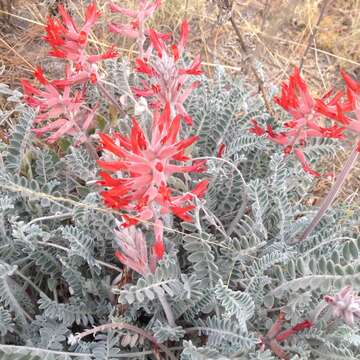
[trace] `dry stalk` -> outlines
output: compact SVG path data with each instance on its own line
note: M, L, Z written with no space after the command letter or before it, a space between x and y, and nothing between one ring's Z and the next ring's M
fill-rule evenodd
M236 34L241 50L244 55L244 62L249 68L255 78L266 108L268 112L271 116L276 117L276 115L273 109L267 96L262 77L259 74L256 67L254 55L249 51L247 46L244 40L240 30L236 23L232 10L233 4L230 0L215 0L221 13L223 18L230 20L232 26Z
M299 69L301 70L303 66L306 57L311 47L311 45L314 41L316 35L320 24L324 16L326 8L328 7L333 0L324 0L322 4L318 18L314 28L309 37L308 42L299 64Z

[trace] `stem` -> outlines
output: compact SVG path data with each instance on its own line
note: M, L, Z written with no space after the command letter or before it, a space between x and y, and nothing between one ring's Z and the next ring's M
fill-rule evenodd
M299 66L299 70L301 70L303 66L304 62L304 61L309 50L310 50L311 44L313 42L316 35L321 21L324 15L326 7L333 1L331 0L324 0L321 8L319 16L316 23L315 28L312 32L310 36L308 41L307 46L302 56Z
M95 357L95 355L91 354L76 352L68 352L58 351L42 348L33 347L25 346L10 345L0 344L0 351L1 349L13 351L13 353L19 353L22 351L28 351L33 352L38 355L42 352L47 354L60 355L67 357L65 358L72 357L78 358L80 357L84 357L89 360L89 357ZM27 356L27 358L31 358L31 356Z
M100 260L95 260L96 263L102 266L118 272L122 274L123 270L113 265L107 263ZM67 252L71 251L69 249L60 245L44 241L38 241L38 243L43 245L52 247Z
M124 112L122 107L116 99L110 94L101 81L98 81L97 84L98 89L102 92L105 97L113 104L120 113L122 113Z
M99 157L95 148L91 142L88 135L84 132L74 119L74 116L70 114L70 116L69 118L77 130L81 135L85 137L86 141L85 142L85 146L89 153L92 159L95 161L99 159Z
M97 159L98 161L99 157L95 148L92 143L88 140L85 142L85 146L90 155L92 159L96 161Z
M257 70L256 67L253 56L249 51L247 47L240 31L235 21L231 7L229 1L225 1L225 5L229 8L227 9L231 12L230 21L232 26L237 36L241 49L245 56L245 63L247 63L256 80L258 84L259 90L261 93L266 108L270 115L275 118L275 113L268 99L264 86L264 82Z
M163 308L165 314L168 322L171 327L175 327L176 325L172 311L170 306L166 298L163 293L160 292L158 288L155 288L155 291Z
M24 275L19 271L18 270L14 273L20 277L27 283L32 287L42 296L48 299L49 300L51 300L37 285Z
M223 162L227 164L235 170L240 177L242 182L244 186L244 190L245 192L247 188L247 184L240 170L231 162L225 159L218 157L208 156L204 156L202 157L198 157L190 159L193 161L196 160L212 160L219 161Z
M270 0L266 0L263 11L262 12L262 19L260 28L263 33L264 29L266 21L266 16L269 12L270 8Z
M60 219L62 220L70 218L72 218L73 214L72 212L68 212L70 213L59 214L48 216L41 217L34 219L28 223L26 224L26 228L27 227L33 224L33 223L45 220L57 219L60 220Z
M220 161L227 164L228 165L235 170L235 171L240 177L243 184L243 202L236 215L232 222L230 224L226 232L226 234L230 237L237 223L242 217L246 209L248 202L247 188L247 184L240 170L231 162L225 159L218 157L209 157L205 156L203 157L199 157L191 159L194 160L211 160Z
M171 352L167 347L157 342L156 338L150 334L143 330L135 326L129 324L123 323L110 323L108 324L101 325L85 331L76 335L73 340L76 341L80 341L84 337L95 334L98 332L102 332L113 329L125 329L138 334L142 337L147 339L166 354L171 360L176 360L175 356Z
M320 221L327 210L329 208L339 192L346 179L348 175L352 169L359 155L358 144L356 143L349 157L345 163L343 168L339 174L335 182L326 197L324 198L320 208L314 218L310 224L305 230L302 236L289 244L292 245L304 241L312 232L316 227Z
M237 212L236 216L234 217L229 226L226 232L226 234L230 237L233 232L236 226L239 222L240 220L243 216L246 210L248 203L248 197L245 191L244 193L243 200L241 205Z
M283 323L285 319L285 313L282 311L281 310L277 318L274 323L269 330L266 335L266 338L271 339L273 339L281 330Z

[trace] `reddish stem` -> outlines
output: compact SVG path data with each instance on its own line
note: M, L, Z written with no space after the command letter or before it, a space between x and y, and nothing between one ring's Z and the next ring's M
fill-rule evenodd
M303 322L297 324L291 328L283 331L277 335L275 336L276 341L280 342L284 341L291 336L302 330L312 327L314 325L309 321L307 320Z

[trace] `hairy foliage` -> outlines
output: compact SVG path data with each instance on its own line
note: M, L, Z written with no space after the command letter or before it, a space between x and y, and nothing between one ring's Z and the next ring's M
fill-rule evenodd
M191 131L201 139L193 149L194 157L208 157L209 190L203 203L198 201L193 223L168 222L165 231L166 255L157 265L154 273L142 276L123 268L114 257L116 220L119 214L102 206L97 187L97 167L83 146L62 148L63 154L34 140L30 129L34 113L26 107L17 106L18 117L8 144L0 144L0 333L3 343L0 347L0 359L112 359L125 358L156 359L159 348L151 342L174 348L175 357L183 360L220 359L247 359L274 360L277 356L267 347L261 352L261 341L278 317L280 308L285 315L284 329L311 318L324 295L333 294L345 285L351 284L357 291L360 287L360 263L359 210L346 203L330 210L306 242L290 246L309 222L315 209L309 206L308 195L313 183L291 156L287 158L272 145L248 132L251 118L276 123L266 112L260 98L254 95L254 90L218 67L212 80L202 76L202 85L187 99L186 108L195 121ZM328 326L322 322L286 342L286 351L295 359L355 359L359 357L359 328L357 324L351 329L337 321ZM148 121L142 104L129 97L131 82L139 79L129 79L127 64L110 60L106 64L110 79L114 82L113 96L121 96L126 107L135 107L142 122ZM333 140L313 141L306 149L308 159L335 156L340 149ZM76 346L67 341L86 329L112 322L134 326L133 330L120 328L98 333L81 340ZM128 129L128 117L118 118L101 102L100 111L110 111L110 127ZM189 190L187 177L175 177L171 180L174 187ZM168 323L164 312L163 299L167 302L176 322L175 327ZM0 90L17 102L17 96L4 86ZM149 224L142 224L147 243L154 241L148 235ZM99 93L94 90L90 97L99 102ZM221 158L217 156L222 144L224 149ZM140 328L146 335L136 332Z

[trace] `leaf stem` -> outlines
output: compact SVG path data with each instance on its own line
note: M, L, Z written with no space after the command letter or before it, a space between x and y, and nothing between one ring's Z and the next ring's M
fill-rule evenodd
M48 299L49 300L51 300L36 284L27 277L24 275L18 270L16 270L15 275L19 276L20 277L27 283L32 287L42 296Z
M345 163L343 168L339 174L335 182L327 195L323 200L321 205L317 213L309 225L301 236L294 241L289 243L292 245L304 241L313 231L319 223L325 213L331 205L339 192L347 177L352 169L358 158L359 154L358 147L358 143L356 143L349 157Z
M85 331L76 335L70 342L78 342L83 338L89 335L94 335L99 332L102 332L113 329L120 329L118 330L124 329L128 330L134 333L136 333L142 337L147 339L166 354L171 360L176 360L176 358L169 349L165 346L157 342L156 338L147 332L142 329L130 324L124 323L110 323L101 325Z
M99 265L121 273L124 271L118 267L100 260L95 260L95 262ZM52 243L45 241L38 241L37 243L47 246L53 247L63 251L67 252L71 251L69 249L60 245Z
M97 81L97 86L101 93L114 105L121 115L124 111L122 107L119 103L113 96L105 87L101 81Z
M40 355L40 353L43 353L63 356L67 358L72 358L76 359L84 357L87 360L90 358L95 358L96 356L95 354L87 353L73 352L59 351L41 348L25 346L9 345L0 344L0 350L4 349L5 352L10 350L17 353L26 352L30 352L32 356L33 355ZM154 353L154 350L146 350L148 351L136 352L128 352L124 353L122 352L117 354L115 358L128 358L126 359L135 358L143 358L144 355L150 355ZM177 346L179 347L173 347L168 349L175 351L183 350L183 347ZM160 349L161 353L163 351ZM26 354L29 356L30 354Z
M73 214L72 212L67 212L69 213L64 213L47 216L36 218L26 224L26 227L28 227L33 224L40 221L56 219L59 220L63 220L67 219L72 218Z
M176 325L174 318L174 316L170 306L166 298L162 292L160 292L158 288L156 288L154 289L158 297L163 309L166 316L168 322L171 327L175 327Z

